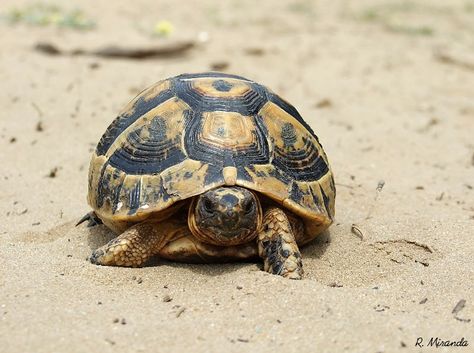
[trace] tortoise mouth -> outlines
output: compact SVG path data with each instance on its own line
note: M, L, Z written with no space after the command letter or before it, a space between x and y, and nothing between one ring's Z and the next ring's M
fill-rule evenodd
M257 226L253 229L246 227L237 227L230 229L226 229L226 227L220 227L214 226L204 227L196 224L196 217L191 217L189 221L189 226L192 233L198 240L208 244L220 246L230 246L243 244L252 241L256 236Z
M213 227L209 227L210 232L212 232L214 236L223 237L224 239L241 238L246 238L247 235L251 233L255 232L255 229L251 229L244 227L235 228L227 229L225 227L219 228Z

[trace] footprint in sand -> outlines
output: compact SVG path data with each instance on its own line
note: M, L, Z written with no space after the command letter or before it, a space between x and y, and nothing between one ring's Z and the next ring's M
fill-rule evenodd
M428 267L435 261L442 258L442 253L428 245L405 239L372 242L362 241L354 237L341 235L335 235L324 240L315 242L304 249L302 254L305 259L305 266L306 278L318 281L323 284L335 287L345 286L352 287L359 287L370 286L398 278L408 272L415 271ZM324 251L320 251L323 245Z

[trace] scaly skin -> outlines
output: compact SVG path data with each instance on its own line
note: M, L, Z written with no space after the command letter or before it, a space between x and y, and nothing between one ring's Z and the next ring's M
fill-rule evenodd
M303 275L301 256L295 239L301 238L304 234L304 228L301 221L295 217L289 218L284 211L278 208L272 207L265 211L262 224L257 235L256 243L252 241L244 244L232 246L218 246L204 243L195 238L191 232L184 214L161 221L145 221L131 227L116 238L92 253L89 260L94 264L110 266L141 267L154 255L176 260L196 262L208 262L214 258L218 260L251 258L256 252L264 260L264 271L292 279L301 279Z
M116 266L137 267L143 266L153 255L157 254L164 246L175 238L180 236L180 233L187 232L187 225L177 222L167 221L165 222L146 222L140 223L130 228L116 238L100 248L94 251L90 257L90 261L95 264L102 265Z
M278 208L270 208L265 213L260 233L258 235L258 251L260 256L264 261L264 270L270 273L282 276L291 279L301 279L303 275L303 270L300 251L299 251L291 225L285 212Z

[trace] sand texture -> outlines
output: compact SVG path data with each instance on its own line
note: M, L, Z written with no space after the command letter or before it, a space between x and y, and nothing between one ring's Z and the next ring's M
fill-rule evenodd
M0 352L9 352L413 352L474 352L474 2L470 1L232 1L79 1L75 2L50 1L66 9L79 8L97 23L94 29L82 31L52 25L41 27L0 22L0 274ZM213 70L240 74L270 87L295 105L320 138L333 168L337 186L336 219L330 230L302 250L305 273L303 281L291 281L262 272L260 263L188 265L162 261L141 269L98 267L85 260L90 253L112 237L105 227L73 226L89 209L86 201L88 164L97 141L121 108L140 91L158 80L181 73ZM86 55L69 55L71 50L82 49L87 54L110 44L134 48L173 45L192 42L194 46L177 54L163 55L143 60ZM431 336L453 341L468 340L469 347L426 347ZM155 22L168 19L175 28L168 37L150 36ZM38 42L52 43L65 52L54 56L34 49ZM32 3L27 1L1 0L0 14ZM423 337L425 347L414 347L418 337Z

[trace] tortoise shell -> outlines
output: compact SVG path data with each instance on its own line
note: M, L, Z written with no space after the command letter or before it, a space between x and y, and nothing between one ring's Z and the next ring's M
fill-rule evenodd
M196 74L184 74L161 81L145 90L132 100L106 130L93 154L90 166L88 202L105 224L119 231L152 215L159 216L176 203L216 187L227 185L238 185L265 195L303 218L313 231L321 232L333 222L335 202L335 188L333 176L325 153L314 132L293 106L262 85L240 76L212 72Z

